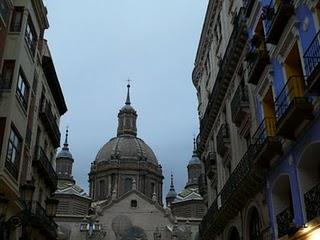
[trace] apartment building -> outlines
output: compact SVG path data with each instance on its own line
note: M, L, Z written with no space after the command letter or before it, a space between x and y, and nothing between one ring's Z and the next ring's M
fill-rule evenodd
M319 198L320 194L319 125L319 89L320 84L319 75L320 50L319 27L319 1L302 1L249 0L245 1L209 1L208 7L198 49L192 78L197 91L199 106L200 133L198 137L198 150L205 167L204 177L200 178L200 191L207 201L208 210L200 226L200 235L202 239L319 239L320 235L320 211Z
M10 9L10 14L5 42L1 41L0 47L3 46L3 52L0 85L0 239L56 239L57 231L57 226L52 218L55 213L57 202L52 196L57 187L57 175L55 171L55 160L56 150L60 145L59 119L67 110L66 105L47 42L44 38L45 31L49 26L47 15L47 10L41 0L19 0L7 1L1 0L1 7L5 3L9 3Z

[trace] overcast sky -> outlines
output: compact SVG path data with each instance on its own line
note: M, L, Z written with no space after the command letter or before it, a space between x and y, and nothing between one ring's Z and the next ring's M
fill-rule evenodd
M62 117L60 128L64 138L64 132L67 125L71 128L69 140L71 151L75 159L73 174L78 184L87 190L89 168L98 151L108 140L116 135L118 110L124 105L125 100L127 79L132 78L131 101L138 114L138 134L154 151L163 169L165 178L163 192L167 193L170 180L170 171L174 172L176 189L181 191L187 180L187 164L192 154L192 137L199 132L196 92L192 84L191 74L208 1L189 0L50 0L44 0L47 7L50 27L46 34L54 60L56 68L68 107L68 112Z

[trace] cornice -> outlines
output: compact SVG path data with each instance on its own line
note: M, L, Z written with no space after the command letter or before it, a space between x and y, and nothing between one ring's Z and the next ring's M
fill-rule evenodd
M214 21L218 7L219 6L221 5L221 0L209 0L205 18L204 21L202 30L198 47L195 61L194 65L194 69L192 75L192 79L195 87L196 86L202 74L206 53L210 46L213 39L212 30L212 29L214 25Z

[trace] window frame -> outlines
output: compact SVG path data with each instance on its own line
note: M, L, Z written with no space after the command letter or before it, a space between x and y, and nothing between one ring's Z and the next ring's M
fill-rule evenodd
M16 178L18 178L19 168L20 163L22 154L22 149L23 139L15 126L12 123L9 135L7 149L5 161L6 162L6 166L10 173ZM14 151L14 158L13 155L13 149ZM11 151L11 153L8 152Z
M24 7L14 7L14 8L11 19L10 28L10 32L20 32L22 27L22 23L24 14ZM17 15L20 14L21 18L20 16L19 22L17 22Z
M25 109L26 110L27 110L29 97L30 87L27 80L26 79L25 75L21 68L20 68L17 81L16 93L17 97L22 104Z
M12 85L13 75L14 77L15 64L15 60L9 59L5 59L3 63L2 69L2 73L0 81L0 89L11 89Z
M28 16L27 23L25 29L25 33L24 38L29 50L31 51L33 57L35 54L35 53L37 42L38 37L35 30L32 20L30 16Z

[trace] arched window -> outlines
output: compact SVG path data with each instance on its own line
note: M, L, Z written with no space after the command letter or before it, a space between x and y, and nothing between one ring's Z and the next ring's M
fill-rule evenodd
M132 178L127 177L126 179L125 177L124 192L124 193L129 192L132 188Z
M251 215L249 221L249 240L254 240L259 239L261 230L260 225L261 227L260 221L259 214L256 208L253 208L251 212Z
M229 238L227 239L232 240L240 240L239 232L238 231L236 227L232 227L232 228L229 233Z
M105 197L105 180L103 179L99 181L99 197L101 198Z

